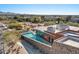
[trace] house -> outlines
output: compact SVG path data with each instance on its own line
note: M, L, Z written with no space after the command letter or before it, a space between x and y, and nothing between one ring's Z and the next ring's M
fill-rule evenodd
M75 22L79 23L79 18L71 18L72 23L73 22Z
M40 27L40 28L37 28L37 30L39 30L39 32L44 32L44 33L48 33L41 36L44 36L46 40L50 41L48 40L50 36L50 40L54 40L52 41L53 43L51 44L51 47L48 46L42 45L41 44L35 45L40 48L42 51L44 51L45 53L54 53L54 54L61 54L62 53L62 54L70 54L71 52L73 55L74 53L79 53L79 31L78 30L79 30L79 28L78 27L68 26L68 29L66 29L67 28L66 26L64 27L64 25L62 25L61 26L59 25L60 29L58 28L57 30L59 29L59 30L61 30L60 32L57 32L56 33L53 31L53 32L51 32L52 31L51 29L55 29L51 27ZM51 30L50 32L47 31L47 28L49 28L49 30ZM43 28L45 28L43 29ZM61 29L61 28L63 28ZM75 29L77 29L75 30ZM64 30L62 31L62 30ZM57 26L58 27L58 26ZM52 39L53 38L53 39ZM51 43L51 42L50 43Z

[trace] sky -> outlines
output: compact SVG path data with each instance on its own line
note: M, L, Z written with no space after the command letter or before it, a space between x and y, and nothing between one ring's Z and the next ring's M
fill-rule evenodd
M0 4L0 11L5 12L12 12L16 13L29 14L45 14L43 15L47 14L52 15L50 14L55 15L55 14L58 15L67 15L65 14L69 15L68 14L72 15L77 14L75 15L79 15L79 4Z

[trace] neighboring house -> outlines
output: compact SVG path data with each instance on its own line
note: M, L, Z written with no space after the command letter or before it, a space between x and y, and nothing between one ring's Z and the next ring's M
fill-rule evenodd
M69 26L67 25L61 24L59 24L56 26L57 30L62 31L70 29L69 28Z
M79 23L79 18L71 18L72 23L73 22L75 22Z
M28 15L24 15L24 18L32 18L34 16Z
M48 15L44 17L46 21L47 20L51 20L49 19L53 20L59 18L59 16L49 15Z

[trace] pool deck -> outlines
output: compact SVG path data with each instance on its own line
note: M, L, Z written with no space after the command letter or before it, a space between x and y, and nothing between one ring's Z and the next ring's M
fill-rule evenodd
M72 40L68 40L62 43L73 46L79 48L79 42L76 42Z

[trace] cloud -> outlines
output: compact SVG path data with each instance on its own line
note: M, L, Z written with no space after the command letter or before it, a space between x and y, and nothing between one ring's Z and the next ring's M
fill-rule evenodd
M54 11L50 12L52 11L44 12L40 11L42 12L32 12L28 14L34 14L45 15L45 14L48 15L79 15L79 12L70 12L58 11Z

